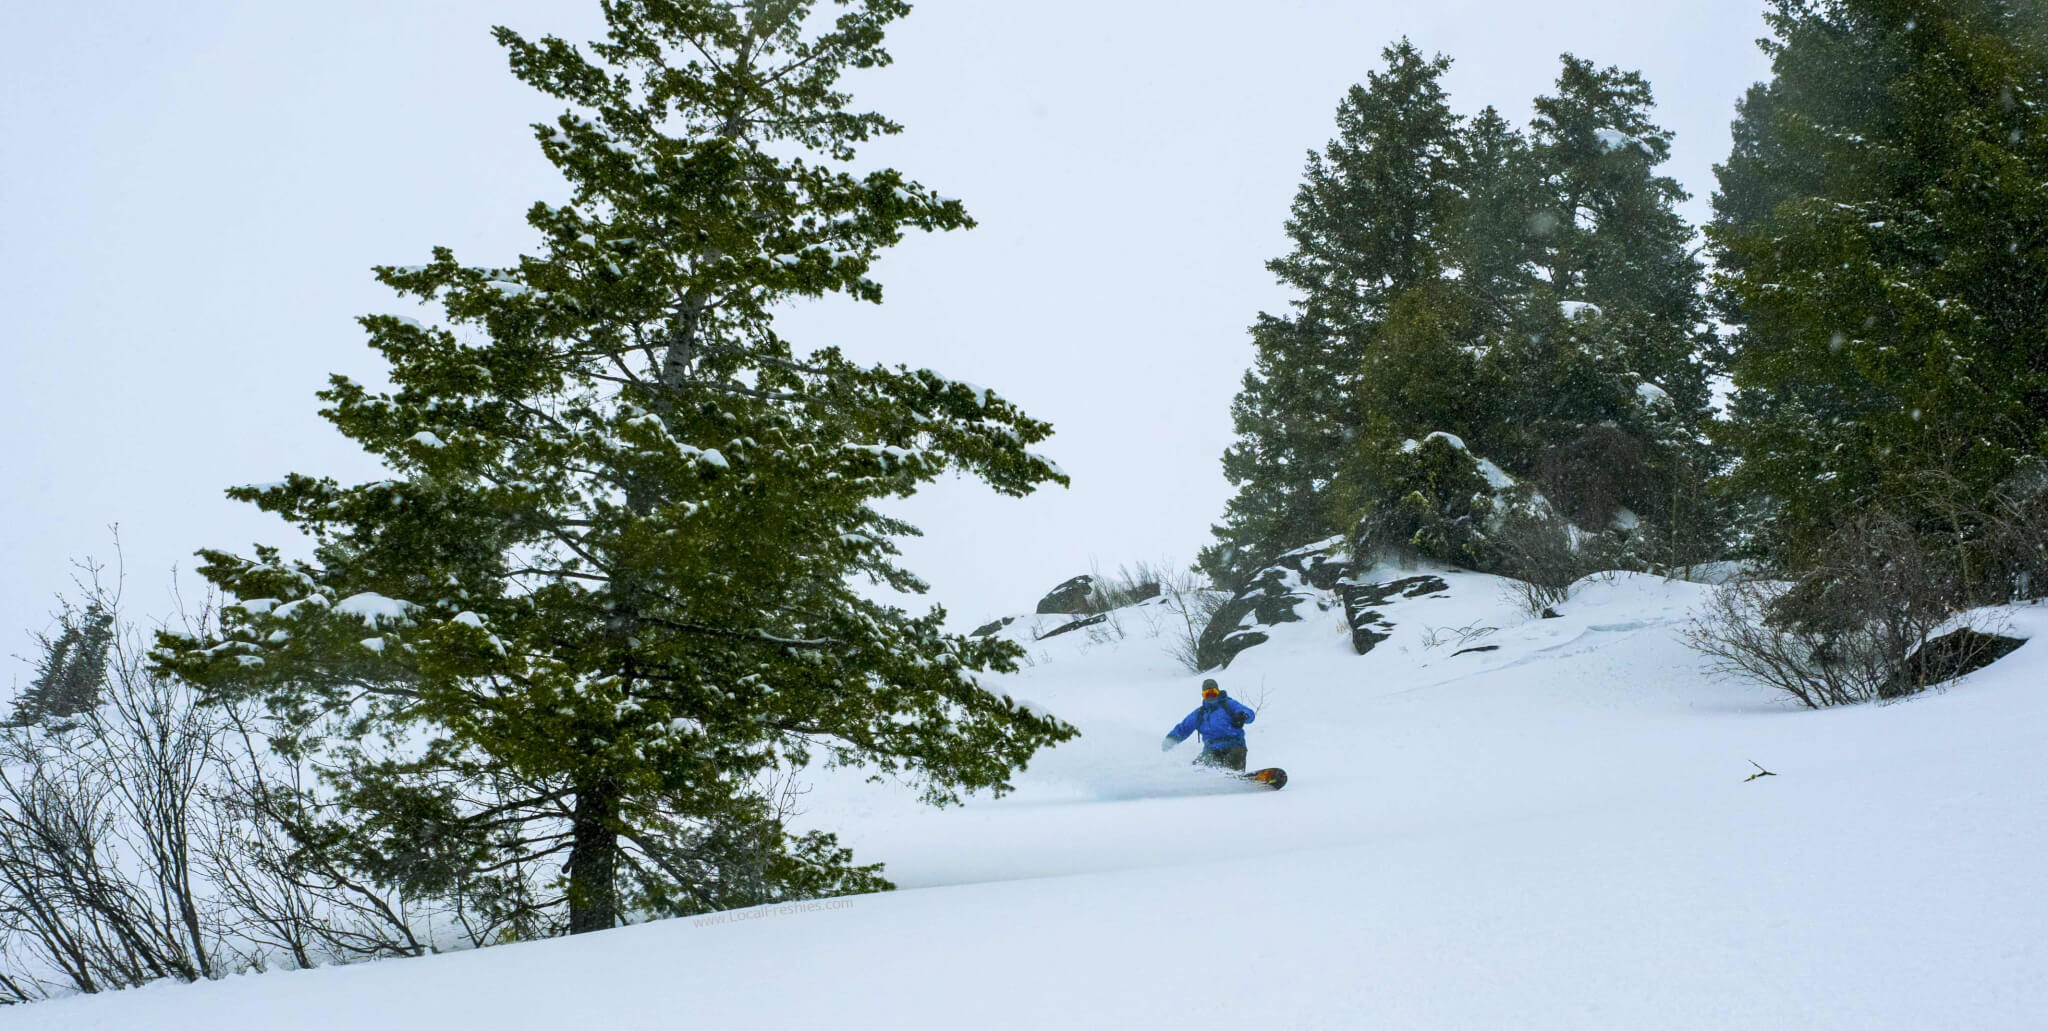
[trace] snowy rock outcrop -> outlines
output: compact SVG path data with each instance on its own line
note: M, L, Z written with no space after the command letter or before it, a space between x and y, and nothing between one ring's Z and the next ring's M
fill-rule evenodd
M1215 614L1198 640L1197 659L1204 670L1225 666L1239 653L1270 638L1257 627L1300 621L1303 617L1296 609L1304 602L1311 602L1319 609L1328 609L1333 602L1332 595L1351 565L1340 537L1331 539L1287 553L1259 573Z
M1019 617L1013 616L1005 616L988 622L973 630L969 636L974 637L986 637L994 634L1013 623Z
M1094 586L1094 577L1084 574L1069 579L1052 590L1039 601L1035 610L1037 614L1085 614L1089 612L1089 605Z
M1379 643L1389 638L1395 625L1383 615L1379 608L1395 598L1409 599L1448 592L1449 587L1441 577L1430 575L1420 575L1378 583L1342 583L1339 590L1354 649L1360 655L1367 654Z
M1880 697L1897 698L1915 694L1931 685L1950 681L1986 667L2012 653L2025 643L2024 639L1964 627L1924 642L1908 657L1904 667L1880 693Z
M1086 627L1104 624L1108 619L1107 614L1097 614L1090 616L1082 617L1060 625L1037 635L1037 640L1043 640L1064 634L1068 632Z
M1316 612L1342 607L1354 651L1363 656L1391 636L1395 626L1384 610L1395 601L1448 595L1450 587L1440 575L1424 574L1369 580L1354 578L1354 564L1339 537L1288 553L1262 571L1217 612L1199 640L1198 658L1204 669L1225 667L1236 655L1271 638L1262 628L1303 620L1307 614L1301 604L1310 603ZM1358 576L1370 575L1374 569L1356 570Z

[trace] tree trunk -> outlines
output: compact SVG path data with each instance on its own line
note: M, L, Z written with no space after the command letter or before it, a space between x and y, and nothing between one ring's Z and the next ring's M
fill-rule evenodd
M616 877L620 850L617 827L619 803L617 786L601 775L578 784L572 820L572 845L568 862L569 934L606 930L618 925L621 916Z

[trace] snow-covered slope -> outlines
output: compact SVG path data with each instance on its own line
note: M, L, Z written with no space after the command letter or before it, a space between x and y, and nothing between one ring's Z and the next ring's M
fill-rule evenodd
M1903 703L1823 712L1796 711L1749 685L1712 681L1676 635L1703 587L1628 575L1581 583L1557 620L1526 618L1492 577L1446 572L1447 592L1391 603L1392 639L1355 656L1340 609L1307 613L1216 676L1261 715L1249 729L1252 766L1284 765L1294 780L1277 795L1187 768L1193 744L1162 756L1161 735L1196 703L1197 682L1166 655L1169 614L1126 611L1114 628L1031 643L1034 664L1000 686L1079 725L1084 736L1040 758L1009 797L939 812L915 807L901 788L821 773L805 818L834 830L905 889L891 894L650 924L596 935L415 960L158 987L0 1012L0 1025L45 1029L408 1028L952 1027L1843 1028L2037 1028L2048 1003L2048 644L2034 643L1948 689ZM2048 635L2048 607L2009 613L2014 636ZM1777 775L1747 781L1754 760ZM1028 637L1028 617L1003 632Z

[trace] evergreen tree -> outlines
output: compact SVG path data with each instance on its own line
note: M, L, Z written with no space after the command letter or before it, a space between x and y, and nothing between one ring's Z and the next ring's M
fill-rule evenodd
M837 17L813 16L809 0L603 0L608 36L583 48L497 29L515 75L571 108L536 136L572 189L567 204L531 207L540 250L508 268L466 267L444 248L426 266L376 270L400 295L439 302L446 327L375 315L360 320L391 367L388 394L334 377L323 415L393 470L393 479L353 487L297 473L278 485L229 491L305 530L317 544L314 562L206 551L203 574L231 596L217 640L161 639L161 661L220 696L263 698L282 722L285 748L322 755L342 818L301 831L383 880L420 892L460 892L499 908L565 914L570 933L607 929L632 913L676 913L886 885L825 833L791 836L765 783L820 759L910 779L935 804L984 787L1000 792L1036 749L1072 736L1072 728L977 685L976 672L1014 669L1015 646L943 633L938 609L919 617L863 597L852 577L915 593L924 585L894 563L892 538L915 531L872 507L956 468L1016 496L1064 476L1026 448L1051 432L995 394L918 369L861 363L831 347L802 352L777 334L769 313L778 302L835 293L878 302L871 264L906 231L968 227L964 208L891 170L852 171L856 145L900 127L849 107L841 73L888 64L882 31L909 8L900 0L837 0ZM557 893L533 886L531 871L565 862Z
M1262 315L1252 331L1257 348L1253 369L1247 372L1230 412L1239 439L1226 449L1222 461L1225 477L1239 489L1227 502L1223 525L1212 527L1219 541L1199 554L1198 563L1217 584L1234 589L1281 552L1331 534L1321 497L1331 482L1336 458L1346 446L1348 408L1328 356L1336 349L1335 334L1312 312L1289 316Z
M1261 315L1251 331L1258 356L1232 411L1238 440L1225 452L1225 476L1239 489L1216 533L1220 543L1202 553L1202 564L1219 583L1235 584L1280 553L1336 531L1325 513L1326 491L1354 442L1357 380L1366 351L1393 300L1412 285L1438 277L1445 265L1445 238L1460 200L1451 172L1458 165L1458 123L1439 80L1450 65L1445 57L1426 58L1405 40L1383 50L1386 67L1349 91L1337 110L1337 136L1322 153L1311 153L1285 229L1295 248L1267 267L1299 295L1293 314Z
M1977 529L1964 517L2048 451L2048 290L2048 19L2040 4L2020 0L1777 0L1770 15L1773 78L1750 91L1739 107L1733 154L1720 168L1711 235L1718 264L1717 298L1736 335L1734 420L1725 434L1742 458L1729 483L1740 498L1768 516L1760 536L1769 553L1789 568L1806 568L1834 530L1873 507L1886 508L1926 533L1962 543L1956 557L1968 567Z
M1511 307L1526 296L1537 282L1534 262L1547 220L1542 218L1541 191L1529 141L1490 106L1471 120L1464 132L1462 159L1456 178L1464 199L1462 214L1451 236L1450 248L1463 285L1480 302L1489 324L1505 324Z
M1532 479L1559 512L1588 530L1601 531L1625 509L1639 520L1627 532L1656 541L1633 562L1694 562L1719 550L1721 515L1699 490L1716 461L1704 437L1711 418L1709 382L1715 339L1706 323L1701 266L1693 251L1693 231L1675 209L1687 196L1674 180L1654 170L1668 158L1671 135L1651 121L1652 93L1641 74L1609 68L1566 54L1552 95L1537 98L1530 133L1534 200L1529 203L1529 256L1539 279L1516 298L1484 355L1487 378L1502 391L1497 432L1472 439L1472 446L1518 477Z
M1558 513L1595 532L1616 520L1623 536L1656 539L1646 548L1609 549L1610 557L1648 563L1693 560L1717 549L1716 514L1698 490L1712 464L1702 435L1709 416L1700 266L1688 248L1692 234L1674 208L1685 196L1674 181L1653 172L1669 151L1669 134L1649 121L1650 90L1640 76L1565 56L1555 95L1540 98L1526 139L1489 108L1465 127L1454 177L1462 202L1445 234L1448 265L1441 279L1415 284L1394 303L1366 356L1353 421L1361 432L1332 496L1339 521L1360 523L1362 551L1377 545L1367 527L1408 526L1417 441L1447 432L1518 480L1531 481ZM1430 556L1467 565L1489 554L1475 542ZM1427 542L1480 532L1476 529L1407 536ZM1454 448L1436 464L1459 460Z
M1689 197L1675 180L1653 171L1669 158L1671 133L1649 120L1654 101L1649 85L1638 72L1595 68L1591 62L1566 54L1553 95L1537 98L1531 129L1542 198L1536 214L1539 243L1536 259L1556 300L1591 304L1598 318L1613 326L1609 335L1634 373L1663 390L1694 431L1703 430L1708 409L1708 364L1703 360L1713 346L1704 324L1703 271L1693 246L1694 233L1675 208Z
M1323 313L1338 333L1355 340L1378 324L1392 299L1409 287L1439 274L1444 266L1444 239L1460 197L1451 175L1458 164L1459 118L1452 111L1440 81L1451 61L1441 55L1426 60L1406 39L1383 50L1386 70L1368 74L1366 84L1353 86L1337 109L1337 135L1322 154L1311 153L1285 229L1295 250L1267 265L1282 282L1303 296L1298 309Z
M1285 549L1333 532L1411 525L1417 476L1441 478L1435 467L1484 455L1518 479L1531 479L1597 530L1626 510L1651 523L1661 561L1715 551L1717 514L1696 489L1714 462L1705 441L1711 347L1691 229L1675 211L1684 191L1654 169L1668 157L1671 135L1650 121L1651 92L1643 77L1565 55L1555 95L1540 98L1527 136L1488 108L1465 124L1450 112L1438 81L1448 61L1424 62L1405 42L1387 51L1389 70L1353 92L1340 113L1340 139L1311 165L1288 228L1297 250L1271 267L1304 296L1294 317L1264 317L1254 331L1260 354L1234 409L1240 440L1225 456L1226 474L1240 487L1205 563L1216 574L1222 554L1237 557L1239 575ZM1416 442L1449 432L1472 450L1452 448L1427 470L1416 465ZM1484 549L1462 545L1436 557L1470 564ZM1448 541L1462 531L1395 535Z
M96 603L89 603L82 613L67 607L58 617L58 634L39 638L43 653L36 663L36 676L16 701L10 723L19 726L80 715L94 710L100 703L107 676L107 663L113 636L113 615Z
M1356 431L1326 508L1328 521L1350 531L1361 517L1409 496L1416 450L1408 444L1442 431L1464 440L1486 442L1498 438L1503 403L1510 395L1498 368L1480 359L1497 345L1505 327L1538 284L1533 272L1534 237L1529 226L1537 195L1532 157L1526 139L1489 106L1463 128L1451 180L1460 197L1442 229L1444 267L1432 278L1414 283L1392 300L1362 360L1353 409L1344 416ZM1374 525L1407 524L1399 518Z
M1686 249L1692 235L1673 208L1688 197L1674 179L1650 173L1669 157L1671 134L1649 120L1653 99L1649 85L1638 72L1595 68L1590 61L1566 54L1552 95L1536 98L1532 147L1549 209L1541 228L1541 264L1558 296L1597 304L1633 307L1674 318L1696 310L1697 265Z

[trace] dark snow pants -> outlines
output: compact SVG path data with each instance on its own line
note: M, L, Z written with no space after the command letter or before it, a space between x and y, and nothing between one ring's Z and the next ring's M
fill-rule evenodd
M1225 768L1241 772L1245 771L1248 751L1245 745L1239 744L1213 749L1205 749L1197 760L1198 763Z

